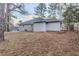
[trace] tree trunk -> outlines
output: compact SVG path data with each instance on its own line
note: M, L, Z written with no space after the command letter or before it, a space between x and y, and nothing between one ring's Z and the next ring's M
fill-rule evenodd
M0 41L3 41L4 40L4 36L5 26L5 4L4 3L0 3Z
M9 7L10 3L7 3L6 6L6 31L9 32L9 22L10 18L9 13Z

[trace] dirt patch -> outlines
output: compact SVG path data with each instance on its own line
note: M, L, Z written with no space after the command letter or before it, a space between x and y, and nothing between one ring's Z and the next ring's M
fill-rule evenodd
M77 37L76 33L72 32L45 32L41 33L29 32L19 32L15 33L5 33L5 38L6 40L5 41L0 43L0 48L1 46L0 51L0 55L13 55L14 56L15 55L20 56L18 55L29 56L27 55L40 56L38 55L43 56L48 56L57 55L55 56L60 55L79 55L79 51L78 50L79 48L76 47L74 43L75 40L73 39L76 39L76 35Z

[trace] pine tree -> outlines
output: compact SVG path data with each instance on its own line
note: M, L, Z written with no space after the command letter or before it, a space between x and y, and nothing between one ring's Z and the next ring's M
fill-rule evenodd
M79 15L78 17L79 13L79 5L74 3L75 4L69 4L66 10L63 15L64 17L64 21L67 25L67 30L69 28L70 31L70 24L75 22L79 22Z
M57 15L61 16L59 17L62 18L62 16L63 4L57 3L50 3L48 7L48 13L49 15L48 16L53 19L53 18L57 18Z
M37 7L36 7L34 11L35 11L35 15L37 15L42 18L46 17L45 16L46 10L46 5L44 3L40 3L40 5L39 3Z

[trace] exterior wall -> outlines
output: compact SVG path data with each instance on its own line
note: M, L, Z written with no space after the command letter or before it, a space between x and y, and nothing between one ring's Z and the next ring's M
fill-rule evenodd
M46 30L46 23L44 22L40 23L34 23L33 26L33 31L36 32L45 32Z
M19 31L24 31L24 27L23 26L19 26Z
M32 25L24 25L24 30L30 31L34 31L32 29Z
M47 23L46 28L47 31L60 31L60 22L50 22L52 23Z
M23 25L25 26L20 26L19 29L19 31L34 31L32 29L32 25Z
M27 25L21 26L19 27L19 31L26 31L24 30L29 31L40 32L53 31L60 31L61 30L60 23L61 22L52 22L48 23L43 22L39 23L35 23L32 25Z

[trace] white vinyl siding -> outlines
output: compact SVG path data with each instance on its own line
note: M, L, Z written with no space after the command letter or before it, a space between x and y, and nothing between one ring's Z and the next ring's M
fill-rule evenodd
M24 25L24 30L31 31L32 31L32 25Z
M22 26L20 26L19 29L19 31L24 31L24 27Z
M30 31L34 31L32 29L32 25L23 25L25 26L20 26L19 29L19 31L26 31L24 30Z
M43 22L38 22L40 23L35 23L32 25L28 25L20 26L19 29L21 31L25 31L25 30L29 31L40 32L53 31L60 31L61 30L60 23L61 22L47 22L49 23Z

